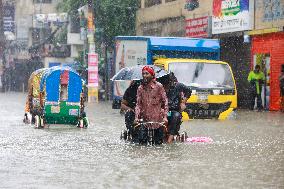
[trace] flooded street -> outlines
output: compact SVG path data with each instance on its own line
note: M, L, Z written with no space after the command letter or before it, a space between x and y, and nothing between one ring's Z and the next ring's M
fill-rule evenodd
M209 144L196 143L192 144L180 143L155 147L136 146L119 140L120 132L124 124L124 117L120 115L118 110L111 110L111 103L87 104L87 114L92 125L87 129L80 129L68 126L52 126L48 129L35 129L30 125L22 124L26 94L20 93L0 93L0 175L0 188L112 188L284 188L284 114L277 112L252 112L243 110L237 111L237 119L224 121L210 120L196 120L182 123L181 131L186 131L190 137L199 136L205 136L213 138L213 143Z

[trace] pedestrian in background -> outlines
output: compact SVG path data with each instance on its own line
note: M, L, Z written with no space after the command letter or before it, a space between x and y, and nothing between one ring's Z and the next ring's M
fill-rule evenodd
M248 81L250 84L250 98L250 109L253 110L254 110L255 101L255 97L257 100L257 108L259 111L263 109L262 100L261 95L262 87L265 81L265 77L263 72L261 71L260 70L260 65L256 65L254 70L249 73L248 77Z
M279 84L280 90L280 103L281 101L280 105L280 109L283 113L284 111L284 64L282 64L281 68L281 72L279 78L280 86Z

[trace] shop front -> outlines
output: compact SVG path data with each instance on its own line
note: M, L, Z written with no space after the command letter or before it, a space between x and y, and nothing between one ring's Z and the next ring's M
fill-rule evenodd
M261 66L261 68L265 75L266 81L262 91L263 103L264 107L269 110L276 111L280 110L280 96L279 77L281 69L281 65L284 64L284 32L267 33L266 34L254 33L253 32L249 33L251 36L251 43L252 47L251 50L251 70L257 64Z

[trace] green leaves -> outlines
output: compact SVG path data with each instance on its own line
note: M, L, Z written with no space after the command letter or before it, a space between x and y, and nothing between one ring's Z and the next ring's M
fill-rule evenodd
M138 4L141 1L135 0L115 0L117 1L109 0L94 0L95 26L96 30L98 30L96 33L96 42L102 43L103 42L108 46L113 45L114 41L114 37L120 35L135 35L135 31L136 11L138 8ZM78 20L79 16L78 9L79 8L87 3L87 0L64 0L58 5L57 9L66 12L70 15L72 21Z

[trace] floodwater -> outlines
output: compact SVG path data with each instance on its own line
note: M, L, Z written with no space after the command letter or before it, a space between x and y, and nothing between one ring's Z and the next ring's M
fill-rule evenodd
M223 121L213 120L193 120L182 124L181 131L187 131L190 137L201 136L211 137L214 143L208 144L193 143L195 144L176 143L171 145L163 145L156 147L149 147L133 145L120 141L119 137L124 121L118 110L112 110L109 102L87 105L87 114L92 125L87 129L80 129L69 126L52 126L48 129L35 129L30 125L22 124L24 109L25 93L0 93L0 188L97 188L284 188L284 114L277 112L254 112L239 110L236 119Z

